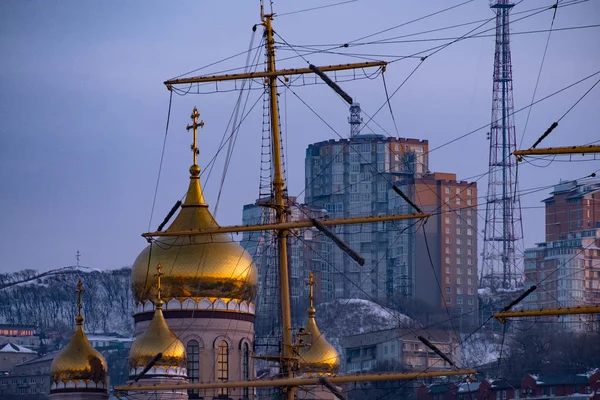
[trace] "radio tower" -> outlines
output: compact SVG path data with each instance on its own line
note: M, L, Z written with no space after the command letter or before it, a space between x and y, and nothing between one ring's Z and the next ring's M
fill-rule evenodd
M349 107L350 113L350 118L349 116L348 121L351 127L350 138L353 138L360 133L361 125L363 121L361 114L360 103L354 103Z
M517 270L517 259L521 254L522 225L520 201L517 192L517 181L516 158L511 154L516 148L516 134L513 116L513 90L509 27L509 14L514 5L510 0L492 0L489 5L496 15L496 34L493 81L492 118L489 135L490 147L489 158L488 189L486 201L486 212L484 232L483 263L480 283L480 287L502 288L507 289L520 286L522 282L522 273Z

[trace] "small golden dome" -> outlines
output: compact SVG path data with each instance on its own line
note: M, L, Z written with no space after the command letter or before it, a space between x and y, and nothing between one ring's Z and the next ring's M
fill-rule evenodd
M307 333L307 342L305 347L300 347L298 363L299 372L304 373L328 374L337 373L340 365L340 356L334 347L330 345L320 331L316 323L315 317L316 311L313 305L313 285L317 283L313 279L312 271L309 275L309 282L306 284L310 286L309 295L310 304L308 310L308 320L305 329L305 333Z
M176 298L182 300L189 297L194 298L211 297L253 301L256 294L258 278L256 268L250 255L227 235L221 233L208 235L193 235L160 237L142 251L133 264L132 273L132 288L136 301L145 301L155 297L155 281L148 274L149 265L163 264L165 271L163 279L163 298L167 299ZM199 180L200 169L195 163L190 169L190 183L186 198L177 217L166 231L187 231L219 227L205 202Z
M177 369L186 367L186 360L185 347L175 334L170 330L164 318L161 308L157 308L153 318L147 330L141 335L136 338L131 347L129 355L129 361L131 369L144 368L155 358L158 353L162 353L162 357L157 361L154 367L163 367L166 369L170 367Z
M76 328L67 346L56 356L52 362L50 370L51 381L55 383L73 381L89 381L106 383L107 371L107 365L105 360L101 354L90 344L83 330L83 318L81 314L81 302L82 282L78 281L78 314L76 318Z
M166 370L172 368L177 371L185 370L186 366L186 358L185 347L179 339L171 330L168 326L164 318L162 311L163 302L161 296L162 290L161 277L163 274L161 271L162 267L159 263L157 267L158 272L155 276L157 281L156 287L157 295L155 314L146 331L135 339L131 347L129 355L129 364L132 369L145 368L159 353L163 353L161 357L154 365L154 368L162 367Z

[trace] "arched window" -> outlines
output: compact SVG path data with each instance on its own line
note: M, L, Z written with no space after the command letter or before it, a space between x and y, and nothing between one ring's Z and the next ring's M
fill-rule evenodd
M190 340L187 345L186 351L187 355L187 374L189 382L199 382L199 345L198 341L194 340ZM189 399L199 398L199 389L188 390Z
M249 360L250 356L249 347L248 343L244 342L242 346L242 380L249 380L250 376L249 365ZM248 400L249 396L249 387L244 387L243 390L243 398Z
M228 355L229 357L228 348L228 344L223 340L218 343L217 364L217 379L222 382L226 382L228 379ZM224 388L220 388L218 394L226 396L228 395L228 389Z

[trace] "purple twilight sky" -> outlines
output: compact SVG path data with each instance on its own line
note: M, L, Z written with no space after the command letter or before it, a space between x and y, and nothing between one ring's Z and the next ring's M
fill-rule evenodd
M55 2L7 0L0 3L0 236L1 272L30 268L45 270L73 264L76 250L82 251L82 265L100 269L129 266L146 243L139 234L148 229L169 101L163 81L248 49L254 24L259 22L258 1L201 2L117 1L66 1ZM494 41L493 20L479 30L489 29L486 36L457 42L428 58L391 100L400 136L428 139L431 149L490 122ZM337 6L275 18L275 32L289 44L313 46L345 43L460 3L446 0L356 1ZM217 150L237 98L232 85L223 84L223 94L174 96L161 181L151 226L154 230L187 186L191 136L185 129L194 104L206 124L200 135L200 164L203 169ZM600 28L565 30L559 29L600 24L600 1L581 2L563 1L558 9L537 93L538 99L600 70ZM290 196L304 190L304 151L309 143L339 137L296 98L301 97L342 136L348 136L348 107L329 88L319 85L299 87L280 95ZM241 224L242 206L257 198L260 160L262 105L261 100L241 127L216 217L221 224ZM455 173L462 179L487 172L488 144L485 129L430 153L430 170ZM519 34L512 37L515 110L530 104L548 32ZM600 110L600 86L596 88L568 114L543 145L547 146L585 144L599 139L596 116ZM561 179L577 179L599 169L600 161L567 163L564 156L552 163L540 160L519 166L521 190L553 185ZM367 59L407 55L442 44L475 28L478 23L402 39L400 43L357 45L341 51L363 54ZM370 42L493 17L486 0L475 0L449 11L357 42ZM526 148L599 79L598 75L533 107L523 144ZM528 194L522 198L526 247L543 240L544 220L540 200L547 196L549 188ZM386 101L382 78L341 83L370 116ZM420 61L411 57L389 65L385 82L392 93ZM553 13L550 9L511 24L514 33L549 29ZM208 180L202 175L208 203L214 208L220 184L224 155L222 151ZM334 3L320 0L273 3L279 14ZM374 118L382 126L370 125L376 133L397 135L387 105ZM305 59L316 65L359 61L352 56L309 54ZM205 73L245 66L244 55L199 71ZM516 6L513 14L554 4L552 0L529 0ZM307 66L304 59L296 57L278 63L283 68ZM522 111L515 119L520 142L527 114ZM298 56L295 52L281 48L278 58ZM480 199L485 195L487 179L478 181ZM261 96L256 90L250 94L249 106ZM254 47L261 40L260 28L254 38ZM420 40L446 37L446 41ZM514 15L515 20L531 12ZM573 160L592 160L590 156Z

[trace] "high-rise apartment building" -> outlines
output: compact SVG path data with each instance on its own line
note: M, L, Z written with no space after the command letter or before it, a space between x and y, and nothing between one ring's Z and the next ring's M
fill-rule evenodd
M537 285L537 289L524 300L524 308L529 309L569 307L600 303L600 183L580 183L576 181L564 181L555 186L550 197L543 200L545 204L546 226L545 242L536 244L536 248L525 249L525 288ZM598 323L591 325L589 316L579 315L567 315L559 318L564 328L573 330L598 329Z
M428 144L426 140L387 137L373 134L358 134L351 139L331 140L309 145L306 151L305 170L306 193L304 202L313 207L325 209L331 218L341 218L390 214L389 200L398 196L391 190L392 186L406 179L421 176L427 172L428 166L427 158ZM333 228L334 232L365 259L365 266L360 266L339 248L325 240L329 250L327 264L331 269L331 278L334 290L329 293L330 298L363 298L387 301L392 296L394 271L390 266L391 257L401 258L400 263L408 263L407 259L409 250L408 235L399 235L398 239L390 243L390 232L405 232L414 221L407 220L384 223L339 226ZM407 294L413 293L413 283L406 280L404 289Z
M462 327L475 326L478 320L478 300L477 289L478 281L477 258L477 182L456 181L456 174L436 172L405 180L400 187L423 212L433 214L426 223L417 229L412 228L408 241L412 247L407 268L400 264L393 265L393 270L400 274L399 280L407 279L414 282L415 297L431 305L450 309L453 314L462 316L457 319ZM408 277L403 277L406 270Z

